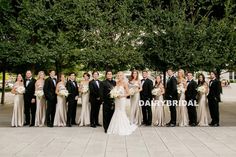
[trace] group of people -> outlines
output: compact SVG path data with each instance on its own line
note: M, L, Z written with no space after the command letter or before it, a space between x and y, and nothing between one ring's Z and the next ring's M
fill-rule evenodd
M140 81L138 71L133 70L128 81L122 72L116 73L116 81L113 77L112 71L106 71L104 81L99 81L99 74L96 70L92 74L93 79L90 79L90 73L83 73L83 80L78 84L76 81L76 73L70 73L67 80L64 74L60 74L58 79L54 70L49 72L49 77L46 79L44 71L39 71L37 80L34 79L30 70L26 71L26 79L24 80L21 74L16 75L18 76L11 93L15 94L12 121L11 125L15 127L22 126L45 126L45 122L48 127L58 126L61 127L65 126L70 127L73 125L97 127L98 126L103 126L106 133L110 134L129 135L140 125L168 126L172 127L177 126L209 126L219 126L219 110L220 94L221 90L220 81L216 79L216 74L213 72L210 73L211 80L208 84L205 80L205 76L201 73L198 77L198 83L193 80L193 73L189 72L185 73L182 69L178 70L177 77L174 74L173 69L167 70L168 78L166 85L164 85L161 75L156 76L155 81L150 79L148 71L142 71L142 78ZM161 102L168 100L171 105L168 105L170 110L170 119L169 123L165 124L166 118L164 110L164 105L151 105L153 100ZM103 107L103 125L99 124L99 113L101 104ZM130 97L130 117L127 116L126 111L127 97ZM82 107L79 115L77 112L77 104L79 96L81 96ZM196 100L198 103L198 110L195 105L184 105L184 100L189 104L193 104ZM209 124L208 116L209 110L212 121ZM141 100L145 105L140 105ZM178 105L173 101L179 101Z

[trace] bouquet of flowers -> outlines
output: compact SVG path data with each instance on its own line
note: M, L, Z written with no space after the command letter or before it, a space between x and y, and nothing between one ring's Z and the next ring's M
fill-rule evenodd
M16 88L16 92L19 94L24 94L25 92L25 87L21 86L20 86Z
M121 94L117 87L114 87L110 92L110 97L112 98L116 98L120 96L122 96L122 92Z
M161 94L161 89L159 88L154 88L152 91L152 95L156 96L160 96Z
M134 87L135 88L131 88L130 87L129 92L131 96L138 92L138 88Z
M83 85L81 89L81 93L87 93L89 91L89 87L87 85Z
M203 86L199 86L197 89L197 91L201 93L205 93L206 92L206 88Z
M184 92L185 92L185 88L184 88L183 84L179 84L177 87L178 94L180 94Z
M62 90L60 90L59 93L62 97L63 96L68 97L69 93L68 90L64 89Z
M36 90L34 95L37 97L42 98L44 94L43 90Z

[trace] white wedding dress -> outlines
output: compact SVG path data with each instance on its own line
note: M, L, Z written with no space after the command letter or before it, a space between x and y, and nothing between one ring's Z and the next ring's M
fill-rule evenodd
M129 135L138 127L135 125L131 125L126 113L125 109L126 107L126 97L121 97L123 98L116 98L115 101L115 111L112 117L107 133L110 134L125 135ZM119 93L125 94L125 91L123 86L117 86L117 88L119 91Z

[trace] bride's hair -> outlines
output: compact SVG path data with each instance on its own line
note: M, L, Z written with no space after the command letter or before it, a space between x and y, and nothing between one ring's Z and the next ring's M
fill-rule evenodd
M183 79L184 81L185 79L185 73L183 69L179 69L178 72L178 83L181 83Z
M123 82L124 80L124 73L121 71L120 70L117 74L116 78L118 79L118 75L121 75L122 77Z
M40 79L40 75L43 74L45 77L45 75L44 71L39 71L38 73L38 77L37 75L38 79Z

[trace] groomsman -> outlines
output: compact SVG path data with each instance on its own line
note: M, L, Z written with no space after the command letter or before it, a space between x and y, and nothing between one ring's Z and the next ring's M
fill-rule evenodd
M141 81L142 87L142 91L140 93L141 100L145 103L144 104L142 107L143 121L143 122L146 126L150 126L152 122L152 114L151 107L152 93L153 85L153 81L148 78L148 71L145 70L142 72L143 78Z
M102 126L99 123L99 113L100 107L103 101L103 95L102 97L103 91L102 92L103 87L102 83L99 79L98 81L99 73L96 71L95 70L92 74L93 76L93 80L90 81L89 84L90 97L89 100L91 104L91 108L90 123L91 127Z
M187 82L187 89L185 93L187 104L188 102L187 106L189 119L189 125L192 126L196 126L197 124L197 115L195 103L197 99L196 100L197 92L197 84L193 79L193 74L192 72L188 72L187 77L188 81Z
M47 122L47 126L49 127L53 127L53 125L55 114L57 100L57 96L55 90L56 92L56 86L57 80L55 75L55 71L53 70L51 70L49 74L51 75L45 80L44 88L43 89L44 93L47 103L46 118Z
M23 125L28 125L33 126L35 125L35 121L36 105L36 98L34 94L35 92L35 84L36 80L32 77L32 73L29 69L26 73L26 78L24 82L25 89L24 100L24 106L25 120L25 124Z
M115 105L114 102L114 98L113 100L110 96L110 92L115 85L116 87L116 83L112 78L112 71L106 71L106 80L103 81L103 101L104 99L103 108L103 125L105 132L106 133L112 117L114 112Z
M212 120L210 124L208 125L213 126L217 126L215 127L219 126L219 107L220 97L221 89L221 85L220 81L216 79L216 74L215 72L211 72L210 75L211 81L210 79L209 88L209 93L207 97L208 97L208 101L210 113Z
M176 107L174 103L172 102L177 101L178 97L177 86L177 81L175 77L174 76L173 70L172 69L168 69L167 73L169 77L167 81L166 90L165 96L169 103L170 103L169 106L171 117L171 119L169 123L167 123L167 126L170 127L175 127L176 125Z
M71 127L71 126L76 124L75 120L76 116L77 102L79 93L78 90L77 82L75 80L76 76L75 73L70 73L69 78L69 79L66 84L66 87L69 93L69 96L67 98L68 105L67 116L67 127Z

